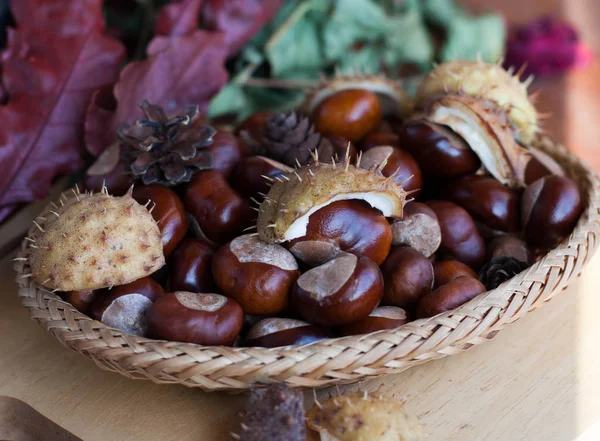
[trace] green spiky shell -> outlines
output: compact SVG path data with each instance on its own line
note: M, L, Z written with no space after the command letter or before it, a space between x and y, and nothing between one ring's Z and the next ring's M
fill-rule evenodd
M529 99L527 92L528 81L522 83L517 76L512 75L500 66L495 64L487 64L481 61L452 61L441 64L428 74L419 85L415 99L416 108L423 108L431 100L446 94L455 94L460 93L492 102L499 108L506 112L513 125L517 139L526 144L530 143L538 130L538 116L535 108Z

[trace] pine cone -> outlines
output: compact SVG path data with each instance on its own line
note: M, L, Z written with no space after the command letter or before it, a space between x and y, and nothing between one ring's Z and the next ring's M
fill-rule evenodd
M517 274L528 268L528 264L513 257L505 256L492 258L480 271L479 276L479 280L485 285L488 290L494 289L504 282L510 279Z
M263 133L263 138L262 142L266 155L289 166L296 166L296 160L302 165L311 162L311 153L321 144L321 135L314 130L314 127L309 118L298 113L294 112L277 114L267 120Z
M146 116L146 120L139 120L134 124L121 127L117 134L121 142L129 148L124 153L134 176L141 180L145 184L157 183L167 186L173 186L184 182L188 182L196 171L210 168L212 164L210 153L201 149L212 144L216 131L211 126L202 126L198 106L190 106L181 114L168 118L161 107L151 104L144 100L140 106Z

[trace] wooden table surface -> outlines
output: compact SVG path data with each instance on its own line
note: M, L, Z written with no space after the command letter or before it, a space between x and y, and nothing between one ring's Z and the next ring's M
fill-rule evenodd
M418 415L433 441L572 441L600 420L600 321L597 317L600 306L600 258L599 254L574 284L548 304L500 332L495 339L461 354L428 363L400 374L362 383L361 388L373 390L381 386L383 393L394 393L404 397L409 408ZM9 254L0 263L0 394L20 398L86 441L127 440L161 441L176 440L227 440L229 431L237 424L236 413L243 407L244 397L206 393L177 386L130 380L115 374L102 371L87 359L63 347L28 318L28 312L18 303ZM600 140L600 64L596 63L586 70L574 72L564 79L543 82L544 97L540 105L542 111L553 110L556 116L546 125L562 141L600 171L600 155L596 154ZM523 21L540 12L557 10L577 23L596 50L600 48L600 35L594 24L600 12L600 4L596 0L558 1L522 1L490 2L469 0L479 5L502 4L511 19ZM307 393L306 405L312 401Z

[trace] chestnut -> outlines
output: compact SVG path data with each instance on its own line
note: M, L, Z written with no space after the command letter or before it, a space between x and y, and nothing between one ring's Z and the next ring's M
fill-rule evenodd
M234 132L235 134L244 138L249 138L258 143L261 142L263 130L268 119L276 115L275 113L266 111L257 112L248 117L237 126Z
M146 314L152 303L164 295L163 287L150 277L144 277L128 284L117 286L107 290L101 290L98 297L90 307L89 312L90 317L107 325L135 335L146 336L148 328Z
M60 297L65 301L69 303L79 311L87 315L89 308L94 302L97 298L100 291L98 290L82 290L80 291L72 291L64 292L60 293Z
M187 233L189 224L189 220L182 202L176 193L172 190L161 185L155 184L150 185L144 185L134 188L133 197L137 202L143 205L150 201L150 209L153 217L157 223L161 234L163 247L163 252L166 257L170 256L177 246Z
M298 265L292 254L280 245L263 243L256 235L243 235L220 247L214 256L212 262L212 272L215 280L222 293L237 300L243 309L245 313L253 315L272 315L280 312L287 307L289 291L299 275Z
M244 156L244 152L239 139L233 134L224 130L218 130L213 138L213 143L203 149L211 154L212 169L221 173L228 180L230 179L236 166L238 165Z
M325 329L300 320L285 318L266 318L255 324L249 331L243 343L244 346L265 347L274 347L306 344L331 337L330 332Z
M185 291L198 293L205 292L213 292L216 286L212 276L211 264L214 253L212 246L208 242L201 240L188 238L183 241L175 253L170 270L170 289L173 291Z
M316 325L331 326L342 326L357 322L368 316L378 305L383 295L383 277L379 268L372 260L364 256L358 257L352 254L345 254L315 268L309 270L300 276L293 287L290 300L292 310L305 320Z
M427 204L436 214L440 225L442 239L439 251L446 255L451 256L475 269L480 268L484 262L486 253L484 241L477 229L475 222L465 209L454 203L447 201L428 201Z
M463 263L456 260L444 260L440 261L433 262L434 275L435 277L434 284L434 290L441 286L458 277L465 276L476 278L478 277L477 273L468 266Z
M346 336L351 335L360 335L387 329L393 329L402 326L410 321L408 316L405 310L401 308L393 306L380 306L373 311L368 317L356 323L344 327L340 329L341 334Z
M552 248L571 233L583 209L580 192L576 184L570 178L559 176L547 176L536 181L527 187L523 194L521 204L521 219L526 242L533 247L545 249Z
M213 242L224 243L240 234L251 222L255 215L248 200L233 190L223 175L215 170L205 170L195 174L185 190L184 205L197 222L205 236Z
M533 261L532 251L528 247L525 241L517 237L510 235L504 235L493 240L488 246L488 255L490 260L496 257L512 257L517 259L530 265Z
M474 219L483 223L494 230L509 232L516 231L518 226L519 198L517 194L494 178L489 176L469 175L454 180L445 185L442 193L446 199L456 203L466 209Z
M528 148L531 158L526 166L524 180L526 185L529 185L541 178L550 175L564 176L565 174L563 168L549 155L533 146L529 146Z
M360 144L362 152L375 147L382 146L391 146L400 147L400 142L399 137L395 133L379 131L375 131L368 134L363 138Z
M441 243L441 231L437 217L434 211L425 204L417 202L410 202L404 207L403 218L391 224L392 234L392 245L396 246L405 245L409 246L420 252L426 257L432 256L437 250Z
M402 125L397 133L399 139L400 147L413 155L420 167L424 175L428 178L440 178L445 179L454 178L474 173L480 166L480 160L465 141L448 127L423 120L409 120Z
M357 157L357 150L354 144L350 141L340 136L331 136L322 140L318 148L318 152L319 162L324 162L329 163L333 160L337 162L344 162L348 156L351 162L355 164Z
M407 191L415 193L410 197L418 198L423 183L421 171L417 163L411 154L396 147L390 146L378 146L365 151L362 156L361 163L361 167L368 169L372 167L378 166L386 161L381 171L385 177L395 174L394 181L401 186Z
M391 228L385 217L366 202L359 200L343 200L332 202L310 215L305 236L290 241L286 246L303 261L302 255L308 252L312 253L317 262L325 263L328 257L316 258L320 249L312 246L308 249L303 245L297 246L306 241L316 241L327 242L344 251L355 255L370 257L378 266L385 260L390 249L392 238ZM321 250L327 254L329 256L329 248Z
M281 163L269 158L262 156L252 156L244 159L239 165L233 179L233 184L234 189L248 198L258 197L260 193L267 194L270 188L269 178L273 180L287 172L291 172L293 169Z
M418 305L416 314L417 318L423 318L430 317L456 308L471 300L480 294L486 291L485 287L480 281L475 278L464 276L460 276L437 288L421 298Z
M312 119L315 124L316 131L326 136L342 136L353 142L357 142L367 134L375 129L382 119L382 109L379 99L375 93L362 89L348 89L336 93L323 100L312 112Z
M432 290L434 282L434 271L431 261L418 251L407 246L393 248L381 268L384 279L384 288L383 303L407 309L412 309L418 302L420 298Z
M167 340L193 343L203 345L217 345L232 346L239 334L243 324L243 311L239 304L233 299L218 294L208 293L193 293L182 291L177 291L166 295L157 300L148 311L147 317L151 333L154 337Z

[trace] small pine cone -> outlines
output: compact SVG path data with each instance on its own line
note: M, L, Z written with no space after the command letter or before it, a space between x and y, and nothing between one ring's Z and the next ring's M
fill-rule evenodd
M266 155L289 166L295 166L297 161L303 166L311 161L311 153L321 144L321 135L315 131L312 123L309 118L298 113L294 112L277 114L268 119L264 128L262 144L265 150Z
M479 276L479 280L485 285L486 289L491 290L496 288L501 284L529 267L527 263L521 261L513 257L505 256L492 258L480 271Z

